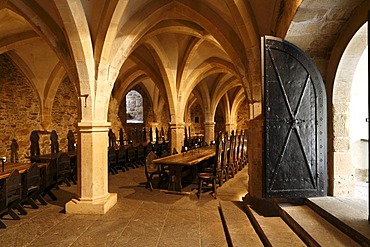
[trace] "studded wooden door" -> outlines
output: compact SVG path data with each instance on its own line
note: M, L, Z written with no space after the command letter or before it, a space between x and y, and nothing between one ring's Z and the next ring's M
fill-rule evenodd
M325 88L320 74L315 65L305 53L291 43L272 37L264 37L262 43L262 54L264 89L263 101L264 127L263 184L263 193L266 198L300 198L326 195L326 155L326 124L326 97Z

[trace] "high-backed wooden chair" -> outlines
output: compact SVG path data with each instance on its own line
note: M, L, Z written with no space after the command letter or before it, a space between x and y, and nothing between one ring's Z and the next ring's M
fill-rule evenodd
M136 155L135 146L134 148L133 144L129 144L127 147L127 152L126 161L125 165L134 168L132 169L138 168L138 166L136 162Z
M203 172L197 173L198 181L198 190L197 194L200 199L203 188L203 185L207 185L207 187L210 183L212 187L213 196L216 200L217 196L217 182L219 178L219 174L221 171L221 158L222 150L221 133L219 133L216 142L216 155L215 164L211 167L213 167L213 171L209 172Z
M228 142L229 144L228 137L228 133L226 132L225 131L224 136L222 143L222 149L224 150L222 154L222 159L221 166L224 171L225 171L225 181L229 181L228 180L231 176L232 173L228 163L229 153Z
M68 152L68 155L70 155L70 159L71 172L72 172L68 179L72 182L73 182L74 185L77 185L77 176L78 178L77 171L77 155L72 155L71 156Z
M31 157L33 156L40 155L39 139L39 135L37 130L35 130L31 132L30 139L31 144L30 149L30 153Z
M58 183L58 171L57 160L53 158L45 168L42 174L41 179L41 196L44 197L47 195L53 200L57 200L57 198L53 192L52 191L53 187L54 189Z
M136 155L137 164L144 165L145 165L145 149L142 143L140 143L137 148L137 152L136 154L137 156Z
M161 157L165 157L171 155L167 150L163 150L162 153Z
M0 228L6 228L6 225L1 221L1 217L7 212L7 208L6 191L6 179L4 178L5 179L0 179Z
M59 144L57 132L54 130L53 129L50 135L51 147L51 153L58 153L59 151Z
M228 152L227 160L227 164L229 172L229 175L232 177L234 177L236 173L235 165L234 160L235 162L235 142L234 138L235 138L233 131L230 137L230 141L229 142L230 144Z
M235 144L234 159L235 173L236 173L241 170L241 166L240 161L241 142L240 133L239 135L237 131L235 137Z
M5 198L7 207L7 211L3 214L9 214L13 219L18 220L21 218L18 215L14 210L16 209L21 215L26 215L27 213L21 205L20 203L22 198L22 196L21 175L17 169L14 169L10 174L8 178L6 178L5 189Z
M56 184L60 184L64 183L68 186L71 186L70 182L70 178L73 174L73 173L70 160L70 156L66 153L65 154L64 152L60 154L57 159L57 167L58 167L57 171L58 171L57 175L58 183Z
M74 134L72 130L69 130L67 134L68 148L67 150L70 151L75 151L75 142L76 144Z
M109 147L108 150L108 172L110 172L114 175L118 173L117 169L116 169L118 161L117 159L117 155L116 151L114 147ZM124 168L123 171L125 171Z
M36 200L38 200L43 205L47 204L45 200L41 197L40 192L41 179L40 176L40 170L37 163L33 163L24 174L22 184L22 199L21 204L24 205L29 205L33 208L35 209L39 208L35 201Z
M242 135L242 144L243 142L242 149L242 153L241 158L242 166L244 167L246 166L248 162L247 145L247 131L244 131Z
M168 173L166 171L162 170L160 165L158 164L153 163L153 160L159 157L152 151L147 155L145 165L145 173L147 180L146 187L149 187L150 190L153 191L153 187L152 183L154 175L159 177L158 187L160 187L165 177L168 177Z
M126 165L127 157L127 151L124 145L120 145L119 148L118 153L118 157L116 169L121 169L122 171L129 170L128 166Z
M146 147L146 151L145 155L147 156L149 153L153 151L154 153L154 147L152 143L153 142L148 142L147 146Z
M153 148L153 150L158 157L161 157L162 147L160 143L157 141L159 140L157 140L154 145Z

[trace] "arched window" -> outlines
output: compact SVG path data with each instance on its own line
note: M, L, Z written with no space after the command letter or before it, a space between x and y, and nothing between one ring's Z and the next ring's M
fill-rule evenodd
M143 98L141 94L135 90L130 90L126 95L126 122L129 123L143 123Z

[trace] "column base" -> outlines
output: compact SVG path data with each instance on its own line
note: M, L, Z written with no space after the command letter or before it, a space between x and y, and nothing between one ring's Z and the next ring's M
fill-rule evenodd
M65 204L65 207L66 213L75 214L104 214L117 203L117 193L109 193L108 197L101 200L93 201L81 201L77 199L73 199Z

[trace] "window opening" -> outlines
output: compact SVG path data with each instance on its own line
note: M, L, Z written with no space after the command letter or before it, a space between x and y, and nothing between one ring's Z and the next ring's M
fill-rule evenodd
M126 95L126 122L129 123L143 123L143 98L141 94L135 90L130 90Z

